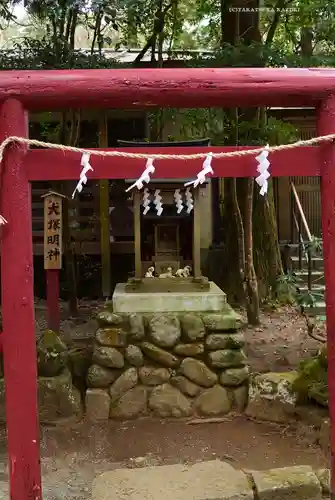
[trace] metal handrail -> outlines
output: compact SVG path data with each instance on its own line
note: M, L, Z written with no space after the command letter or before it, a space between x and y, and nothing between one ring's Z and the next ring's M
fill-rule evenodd
M306 232L307 237L310 242L312 241L312 236L306 219L296 188L293 182L291 180L291 187L300 216Z
M301 245L306 258L307 260L308 258L308 253L306 249L304 241L300 230L299 223L298 221L295 213L293 213L293 219L296 229L298 233L299 243Z
M310 230L301 204L300 199L293 181L290 181L293 197L295 204L298 209L299 221L297 219L295 211L292 212L293 222L295 223L298 234L299 246L299 270L303 269L302 268L302 253L304 253L307 261L308 271L308 288L310 292L312 285L312 259L310 245L306 247L304 239L302 235L302 226L303 226L309 243L313 241L312 235Z

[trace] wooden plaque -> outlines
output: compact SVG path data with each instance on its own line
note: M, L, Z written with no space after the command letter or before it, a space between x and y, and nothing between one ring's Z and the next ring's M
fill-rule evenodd
M44 197L44 269L48 270L51 269L62 269L62 253L63 249L62 240L62 208L63 196L57 193L49 192Z

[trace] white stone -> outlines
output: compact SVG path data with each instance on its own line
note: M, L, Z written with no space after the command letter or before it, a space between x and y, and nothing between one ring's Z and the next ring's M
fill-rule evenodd
M132 293L125 292L125 283L118 283L113 294L113 311L116 313L131 313L178 312L221 311L226 303L226 295L214 282L210 282L210 289L206 291L188 292L148 293Z
M118 469L104 473L95 479L92 490L92 500L109 500L113 499L126 500L254 500L253 492L245 474L224 462L216 460L187 465L180 464L128 469Z
M291 372L270 372L254 376L249 387L249 396L248 405L246 409L246 415L253 418L267 421L271 421L281 423L290 420L296 408L296 395L292 389L292 385L297 376L297 372L293 371Z

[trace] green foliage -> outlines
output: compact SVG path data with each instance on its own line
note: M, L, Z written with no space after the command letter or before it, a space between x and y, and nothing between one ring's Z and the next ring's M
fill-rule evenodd
M103 56L102 50L105 46L120 47L142 47L158 27L161 12L166 11L162 28L162 48L174 58L179 57L173 52L178 49L189 50L207 48L200 53L188 55L187 64L191 67L250 67L254 66L295 67L335 66L335 4L329 0L265 0L261 16L260 25L263 38L261 43L255 42L247 45L237 42L233 45L221 42L221 22L225 15L219 0L120 0L116 3L108 0L92 0L90 8L84 0L29 0L27 9L30 16L25 30L20 29L20 33L26 33L33 24L33 30L27 36L13 37L14 52L0 55L0 68L9 69L28 68L32 69L49 68L77 68L116 67L117 63ZM98 54L93 56L74 52L74 37L79 28L86 29L88 45L93 49L98 49ZM12 7L18 0L0 0L0 18L13 23ZM302 30L310 30L312 38L312 52L307 54L303 49ZM279 4L283 8L277 22L275 9ZM270 29L275 32L271 44L267 42ZM157 39L155 45L156 52L158 48Z
M288 10L281 15L281 21L277 28L273 44L276 47L282 46L285 51L295 53L304 52L303 41L303 33L308 31L312 39L311 47L314 53L326 52L331 53L334 48L334 34L335 14L334 3L329 0L295 0L287 2ZM273 14L265 12L264 19L265 30L271 25Z
M296 298L297 305L299 306L302 312L307 312L311 309L315 307L318 302L324 301L324 293L312 290L308 290L303 293L299 293ZM314 257L322 255L323 248L322 247L322 239L313 235L311 241L304 242L304 249L308 254L308 258L311 259Z
M324 293L315 291L313 289L298 293L299 285L302 280L296 276L294 272L290 272L290 273L279 276L276 281L275 292L280 294L282 298L281 301L288 297L288 303L294 303L298 305L302 313L309 312L316 306L317 302L321 302L324 301ZM322 255L322 238L312 236L311 240L305 243L304 241L303 250L309 254L309 258L311 258ZM322 317L318 317L319 321L323 321Z
M299 282L301 282L301 279L297 277L294 273L290 272L289 273L281 275L277 278L277 283L280 284L286 284L294 288L296 288Z
M20 0L0 0L0 28L1 30L4 26L15 18L13 14L13 8L16 4L20 3Z
M103 54L95 53L93 55L73 50L69 50L64 58L59 56L52 41L46 36L36 40L25 38L20 42L15 42L15 48L12 50L0 51L0 69L4 70L27 69L35 70L44 69L101 69L108 68L125 67L125 65L107 57Z
M314 236L311 237L313 238L309 241L304 243L306 250L310 252L311 256L315 256L322 255L323 247L323 243L322 238Z
M303 311L307 309L307 310L312 308L315 307L318 301L322 301L324 298L324 294L318 292L314 292L310 290L309 290L304 293L301 293L297 295L296 299L297 303L299 306Z
M288 274L283 274L277 277L275 285L272 290L272 294L277 301L281 304L288 304L293 305L296 301L297 294L297 290L299 279L292 273L286 273Z
M189 59L187 63L188 67L253 67L258 66L281 67L285 66L289 67L306 67L335 66L335 55L331 52L326 51L318 53L308 57L302 55L298 52L296 53L289 50L284 50L282 46L276 47L275 45L270 47L255 42L247 46L240 44L233 45L229 44L225 44L219 49L210 54L204 54L200 53Z
M323 406L328 406L328 381L327 377L328 373L328 361L326 349L323 349L315 356L310 359L301 362L298 369L298 376L292 386L293 391L297 394L299 403L315 402Z
M153 112L149 114L150 129L158 120L160 124L159 129L160 135L167 135L170 141L197 139L196 138L210 137L212 145L222 145L231 144L231 132L236 126L230 115L227 111L218 108L184 109L181 110L171 108ZM292 142L298 138L298 133L294 126L271 117L266 118L264 122L256 119L252 120L243 120L243 114L238 124L239 145L258 145L266 143L277 144L288 142ZM159 140L159 136L152 139ZM173 134L167 133L171 130Z
M66 49L64 57L59 56L60 50L55 51L55 45L48 35L43 35L40 39L34 39L27 37L14 43L14 49L0 51L0 69L6 70L11 69L81 69L116 68L129 67L129 64L122 63L106 56L103 52L95 52L91 54L77 50ZM259 59L259 52L257 46L241 47L234 47L227 45L220 52L204 55L194 55L184 62L187 67L253 67L255 61ZM264 48L263 53L264 66L279 67L320 67L335 66L335 54L319 54L311 57L305 58L298 54L285 54L275 49L268 50ZM177 58L183 57L180 53Z

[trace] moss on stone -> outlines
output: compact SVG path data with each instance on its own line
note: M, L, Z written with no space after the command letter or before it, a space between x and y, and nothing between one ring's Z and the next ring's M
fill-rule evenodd
M235 331L242 327L242 320L241 316L234 311L227 303L224 307L220 312L212 313L206 313L202 314L202 319L204 324L208 331Z
M108 326L117 326L121 325L124 321L124 319L122 315L116 314L106 308L105 307L102 311L97 314L96 318L98 323L101 327Z
M95 336L96 341L101 345L111 347L124 347L126 344L126 339L127 335L122 328L108 326L110 327L99 328L96 333Z
M323 406L328 406L328 366L327 353L324 348L318 355L301 362L298 369L298 375L292 387L297 396L297 398L300 403L315 402Z
M325 496L329 496L331 492L330 489L330 469L320 469L315 472L317 477L320 483L322 490L322 494Z
M64 369L58 376L52 377L47 377L43 376L38 378L38 391L39 413L41 421L45 423L55 421L59 418L66 418L81 414L81 399L79 391L73 386L71 373L68 369Z
M228 349L239 349L243 347L245 342L244 341L244 336L240 337L237 335L227 335L226 344L225 348Z
M296 500L321 500L322 495L321 486L317 477L310 466L295 466L278 469L272 469L264 471L251 471L255 484L255 496L261 500L286 500L293 498Z
M211 351L208 355L209 362L211 366L218 368L230 368L244 366L247 362L247 358L243 351L239 350L224 349L222 350Z
M56 333L51 330L46 330L41 336L37 344L38 364L38 372L40 376L51 377L59 375L67 364L68 358L68 351L67 347L58 336Z

